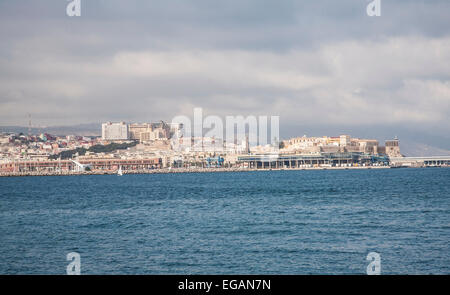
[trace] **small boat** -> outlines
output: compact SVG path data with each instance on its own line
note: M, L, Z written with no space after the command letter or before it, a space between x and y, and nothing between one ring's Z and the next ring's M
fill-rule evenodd
M121 166L119 166L119 168L117 172L117 174L118 176L122 176L123 174Z

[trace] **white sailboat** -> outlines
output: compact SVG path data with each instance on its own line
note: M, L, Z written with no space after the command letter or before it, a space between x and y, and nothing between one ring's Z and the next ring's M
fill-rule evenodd
M119 168L117 172L117 174L118 176L122 176L123 174L121 166L119 166Z

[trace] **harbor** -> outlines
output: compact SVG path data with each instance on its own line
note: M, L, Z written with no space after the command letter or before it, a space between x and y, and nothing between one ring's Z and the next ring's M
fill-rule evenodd
M313 137L296 137L265 145L251 144L248 133L241 141L228 142L219 138L203 136L199 137L185 137L180 135L183 128L181 124L161 123L131 124L110 122L102 124L102 136L58 136L45 133L40 135L9 134L4 132L0 137L0 176L32 176L126 174L188 173L282 170L377 169L408 167L450 167L450 156L407 157L400 152L400 142L398 138L386 140L383 146L377 139L357 138L348 135Z
M232 172L279 171L294 171L303 170L307 171L328 170L360 170L377 169L408 168L404 166L345 166L335 167L318 166L314 167L302 167L280 168L247 168L239 167L225 168L227 167L219 168L171 168L151 169L129 170L123 170L123 175L148 174L193 173L221 173ZM37 171L15 172L0 172L0 177L15 177L38 176L65 176L88 175L117 175L117 171L109 170L107 171L43 171L39 172ZM450 165L446 165L444 166L426 166L429 167L437 167L441 168L450 167Z

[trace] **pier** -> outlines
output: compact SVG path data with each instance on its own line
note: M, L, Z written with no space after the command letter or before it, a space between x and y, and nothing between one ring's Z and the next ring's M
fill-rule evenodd
M246 163L249 168L262 169L276 169L285 168L289 169L315 167L343 167L372 166L389 166L389 158L385 156L377 156L369 154L359 153L321 153L323 154L311 155L286 155L281 154L267 155L243 155L238 157L238 161Z
M102 172L115 171L121 166L124 170L147 170L161 168L161 158L148 158L146 159L96 159L73 161L75 160L57 160L35 161L15 161L0 164L0 172L7 173L26 173L30 172L43 173L56 173L75 172L98 171Z
M433 156L429 157L391 157L390 160L392 165L397 166L421 167L425 167L446 166L450 166L450 156Z
M226 167L216 168L171 168L149 169L127 170L123 170L123 175L142 174L156 174L189 173L211 173L224 172L222 173L231 172L253 172L258 171L262 172L267 171L283 171L306 170L349 170L378 169L388 169L392 167L388 166L355 166L347 167L341 166L343 167L311 167L291 168L287 169L283 168L276 169L268 168L263 169L263 168ZM108 170L79 171L73 170L75 171L41 171L39 172L35 171L13 172L0 172L0 177L10 177L33 176L64 176L87 175L117 175L117 170Z
M75 161L71 160L21 161L17 161L0 164L0 176L43 176L88 175L116 174L120 166L124 174L186 173L227 172L252 171L302 170L369 169L376 169L406 167L450 167L450 157L405 157L391 158L361 153L323 153L316 155L275 154L255 155L241 155L237 157L237 162L232 165L206 165L195 166L189 165L173 167L163 167L161 158L143 159L95 159Z

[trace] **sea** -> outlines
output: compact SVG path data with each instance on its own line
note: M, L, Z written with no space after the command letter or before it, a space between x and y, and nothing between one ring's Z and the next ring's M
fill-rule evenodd
M76 252L80 256L80 274L366 274L369 263L368 254L374 252L379 254L379 269L382 274L450 274L450 168L407 168L398 169L316 170L150 174L117 176L107 175L10 177L0 177L0 274L66 274L68 263L68 253Z

